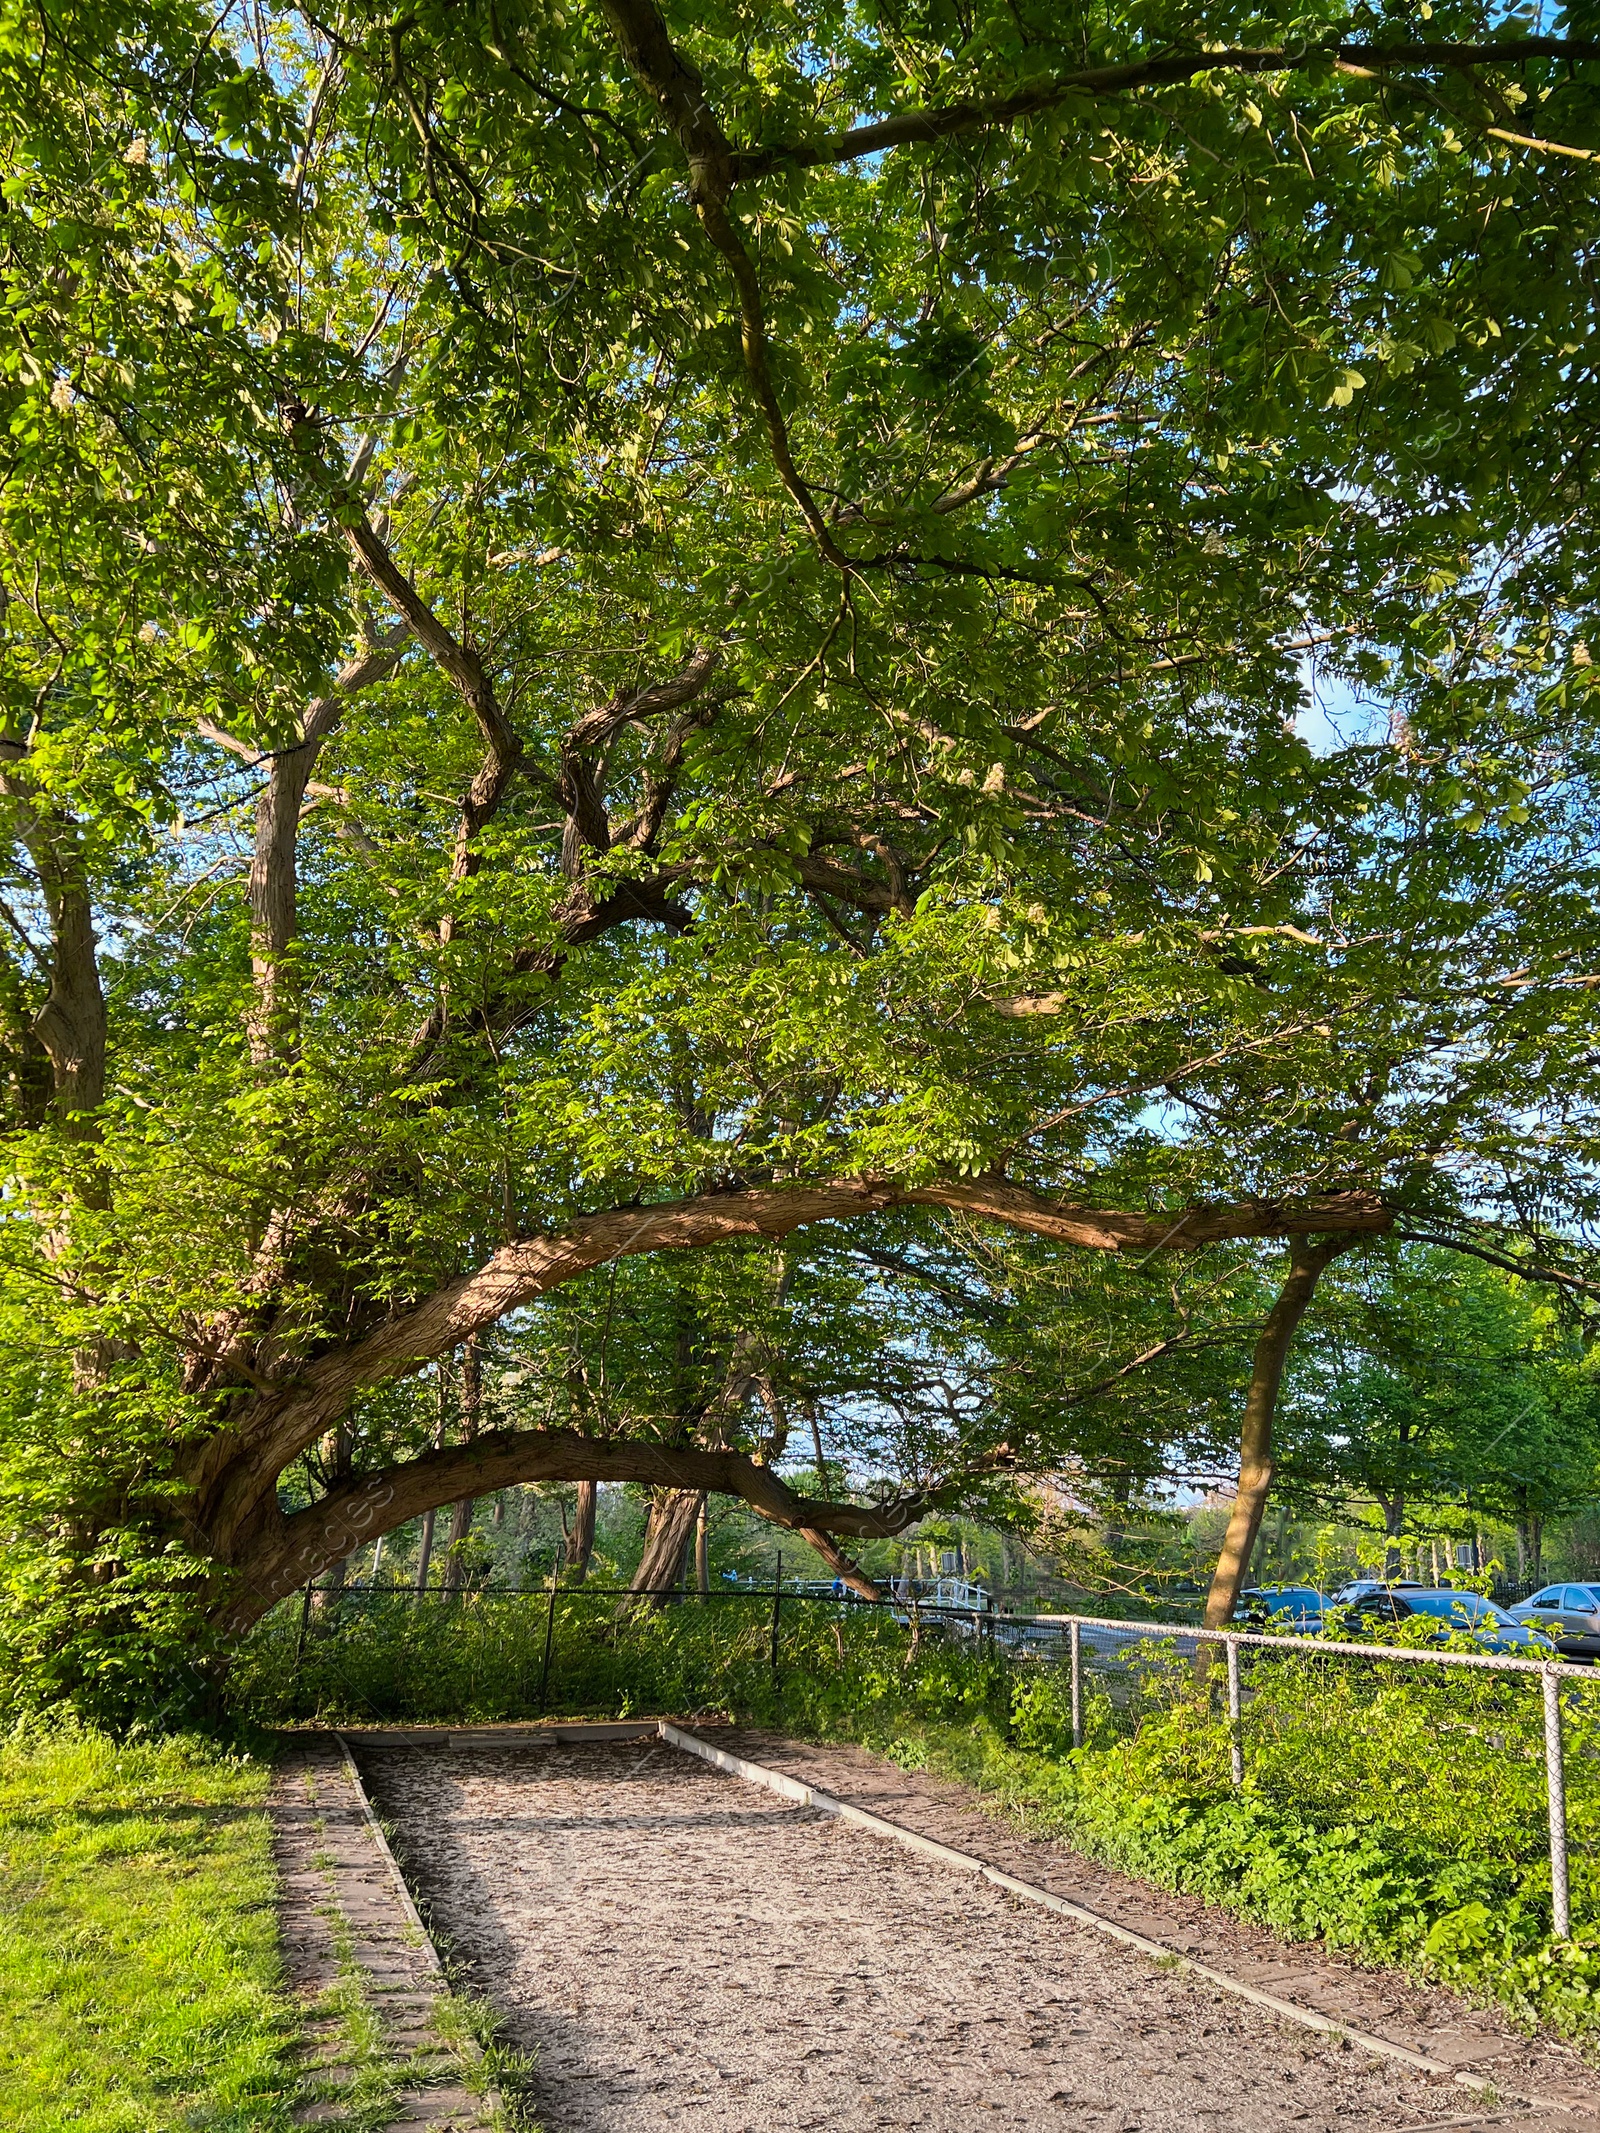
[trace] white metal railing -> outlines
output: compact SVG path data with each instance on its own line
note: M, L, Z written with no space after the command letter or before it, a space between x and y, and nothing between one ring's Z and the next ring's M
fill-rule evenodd
M984 1622L1021 1623L1046 1621L1066 1628L1071 1674L1071 1722L1074 1749L1084 1745L1082 1696L1084 1631L1118 1633L1110 1648L1122 1651L1135 1642L1172 1638L1176 1650L1197 1651L1202 1642L1224 1645L1226 1657L1231 1773L1235 1787L1244 1779L1241 1684L1239 1658L1241 1648L1346 1656L1385 1664L1418 1665L1510 1673L1537 1677L1542 1685L1544 1752L1553 1921L1558 1938L1571 1938L1571 1917L1560 1683L1596 1680L1590 1669L1557 1660L1527 1659L1498 1654L1430 1650L1284 1633L1199 1628L1188 1624L1138 1623L1080 1616L992 1617L984 1613Z

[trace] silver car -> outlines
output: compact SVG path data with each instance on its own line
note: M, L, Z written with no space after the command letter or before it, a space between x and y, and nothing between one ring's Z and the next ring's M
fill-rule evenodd
M1567 1657L1600 1659L1600 1584L1563 1584L1549 1586L1509 1610L1516 1620L1547 1633Z

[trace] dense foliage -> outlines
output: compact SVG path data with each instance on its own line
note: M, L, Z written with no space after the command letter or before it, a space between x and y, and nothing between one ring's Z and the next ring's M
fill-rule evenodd
M150 1644L241 1625L362 1537L484 1486L586 1475L735 1491L804 1533L893 1531L932 1501L1075 1451L1039 1402L1014 1435L953 1410L807 1500L785 1484L757 1351L786 1278L762 1240L894 1216L889 1248L931 1264L950 1246L935 1209L1141 1260L1308 1235L1249 1394L1268 1424L1283 1349L1333 1244L1400 1226L1484 1246L1587 1292L1597 911L1593 833L1595 48L1580 10L1550 38L1466 0L1407 10L871 6L330 9L51 5L0 19L0 399L0 789L9 879L0 970L9 1207L2 1297L5 1646L30 1698L92 1679L107 1705L146 1693ZM560 1330L515 1315L621 1258L691 1248L722 1254L663 1380L642 1349L610 1422L549 1368ZM399 1384L476 1338L526 1391L444 1447ZM1112 1279L1109 1372L1272 1270L1236 1256L1166 1304ZM846 1377L888 1313L884 1286L824 1297L811 1331ZM624 1300L659 1327L684 1285L654 1257Z
M1516 1527L1525 1557L1538 1562L1545 1523L1600 1496L1600 1391L1591 1350L1544 1297L1494 1270L1432 1249L1413 1247L1343 1266L1322 1293L1319 1324L1307 1333L1285 1419L1284 1468L1292 1493L1315 1506L1349 1491L1374 1501L1392 1543L1409 1531L1464 1532L1486 1516Z

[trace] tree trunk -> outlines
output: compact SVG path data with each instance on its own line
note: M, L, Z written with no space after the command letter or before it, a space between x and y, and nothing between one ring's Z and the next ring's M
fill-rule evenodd
M33 1033L51 1060L55 1112L63 1129L74 1138L91 1135L97 1130L89 1116L104 1102L107 1049L107 1009L99 975L93 911L82 833L70 816L55 810L14 769L26 752L22 743L8 732L0 736L0 793L14 804L9 827L23 841L38 878L48 920L50 940L48 993L33 1022Z
M1105 1552L1115 1568L1116 1559L1127 1538L1126 1527L1134 1486L1134 1478L1130 1470L1124 1468L1113 1486L1111 1494L1112 1512L1106 1523L1104 1538Z
M652 1503L641 1560L630 1584L630 1592L646 1597L650 1605L659 1607L682 1580L685 1555L706 1494L702 1491L665 1489L657 1491Z
M829 1483L821 1436L818 1409L815 1401L807 1401L806 1410L812 1441L820 1495L826 1497L829 1492Z
M577 1484L576 1500L572 1528L566 1542L565 1563L568 1583L580 1586L587 1577L594 1546L597 1508L598 1484L595 1480L580 1480Z
M696 1589L703 1596L710 1592L709 1564L709 1495L702 1495L695 1528L695 1559Z
M1319 1277L1330 1262L1356 1240L1349 1234L1294 1240L1290 1250L1290 1271L1257 1341L1241 1427L1241 1462L1239 1482L1224 1542L1208 1595L1204 1617L1205 1627L1224 1627L1234 1618L1247 1564L1260 1525L1274 1473L1273 1426L1277 1396L1292 1339L1312 1299Z
M697 1508L694 1522L684 1536L682 1548L673 1580L674 1591L687 1590L700 1521L704 1518L707 1509L703 1494Z
M427 1589L436 1531L437 1506L430 1505L424 1514L416 1576L416 1589L419 1594ZM445 1360L442 1356L435 1363L437 1414L431 1447L436 1451L442 1448L444 1442L449 1393L449 1371Z
M278 752L270 761L267 784L256 802L254 847L248 888L253 989L246 1015L246 1032L252 1061L258 1068L291 1059L297 1043L297 990L291 968L297 930L297 841L302 808L321 744L321 736L302 736L298 745Z
M419 1554L414 1588L419 1594L427 1590L435 1532L436 1510L431 1508L423 1515Z
M453 1592L460 1590L465 1580L465 1566L459 1550L470 1534L476 1498L458 1499L451 1507L451 1517L445 1543L445 1561L442 1582L445 1590Z
M328 1566L314 1595L315 1610L319 1615L332 1612L343 1592L346 1581L349 1557L342 1557Z
M1398 1580L1404 1572L1403 1555L1400 1538L1404 1523L1406 1501L1403 1491L1398 1491L1392 1496L1377 1496L1377 1502L1383 1514L1386 1540L1384 1571L1385 1580Z
M463 1344L461 1352L461 1443L469 1447L478 1436L482 1411L482 1376L478 1338L474 1334ZM447 1539L443 1585L447 1591L459 1591L465 1581L465 1566L460 1551L470 1532L476 1499L475 1495L461 1498L454 1503Z
M324 746L341 721L349 697L392 673L408 632L403 624L343 666L331 692L308 705L295 744L274 752L268 760L266 785L257 801L248 897L253 988L245 1028L253 1063L260 1068L292 1059L298 1043L299 999L292 965L297 935L298 833L307 791ZM211 738L253 758L253 753L216 728L206 728Z
M105 1002L99 979L92 909L87 888L79 881L69 879L55 885L45 882L53 939L51 984L48 998L34 1025L53 1062L58 1113L69 1131L84 1132L83 1118L104 1102L107 1029Z

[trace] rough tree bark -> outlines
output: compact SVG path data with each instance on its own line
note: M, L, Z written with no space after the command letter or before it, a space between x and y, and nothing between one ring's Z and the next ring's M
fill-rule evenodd
M598 1496L598 1483L592 1478L578 1481L572 1528L567 1537L565 1549L565 1566L567 1582L573 1585L582 1585L586 1579L594 1547Z
M1519 1575L1530 1578L1536 1583L1541 1582L1543 1577L1542 1560L1543 1518L1528 1511L1518 1523Z
M682 1580L685 1556L707 1495L704 1490L667 1489L656 1492L652 1500L641 1559L630 1584L630 1592L652 1606L661 1606Z
M1376 1499L1384 1518L1385 1552L1384 1577L1390 1580L1399 1579L1403 1573L1403 1557L1400 1538L1404 1523L1406 1504L1404 1492L1398 1490L1390 1496L1378 1495Z
M815 1525L802 1525L795 1530L811 1546L837 1578L862 1598L876 1602L883 1598L881 1589L854 1560L842 1551L828 1532Z
M1289 1273L1257 1340L1241 1426L1241 1461L1239 1482L1220 1556L1208 1595L1204 1617L1205 1627L1222 1628L1233 1620L1275 1471L1273 1428L1277 1398L1292 1339L1313 1297L1319 1277L1332 1260L1358 1240L1344 1232L1315 1238L1296 1237L1291 1246Z
M298 928L298 835L308 791L322 750L339 724L349 697L392 673L408 633L404 625L342 667L330 692L313 701L302 718L297 740L269 756L266 786L257 800L248 899L252 969L251 1003L247 1016L247 1036L253 1062L261 1068L291 1057L297 1045L299 1001L292 965ZM254 763L256 753L217 727L207 725L206 735Z
M437 1513L436 1508L431 1508L423 1515L415 1580L415 1590L420 1594L427 1590L433 1550Z
M17 771L26 751L19 739L0 733L0 794L9 804L9 828L26 849L42 893L49 928L48 991L33 1020L33 1032L51 1061L55 1115L63 1131L71 1137L93 1136L92 1115L104 1101L107 1054L107 1010L99 974L91 892L81 832L71 818L42 799Z

